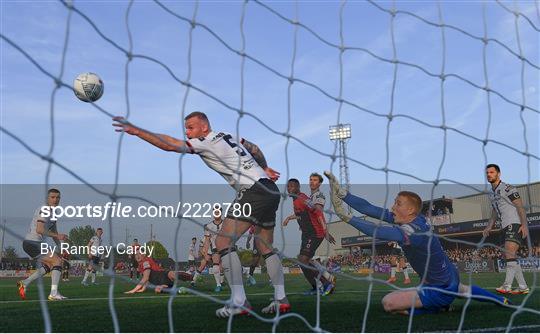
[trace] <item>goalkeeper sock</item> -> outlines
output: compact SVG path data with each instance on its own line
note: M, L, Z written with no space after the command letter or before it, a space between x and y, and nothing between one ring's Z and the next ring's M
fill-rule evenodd
M283 268L279 256L273 252L263 255L266 263L267 269L268 274L274 287L274 299L279 301L286 297L284 285L284 277Z
M503 304L504 302L504 297L499 296L492 293L478 286L472 284L471 289L471 299L482 302L491 302L497 304ZM478 298L478 296L487 297L485 298Z
M520 264L516 260L515 269L515 277L517 282L520 289L525 289L527 288L527 284L524 278L522 269Z
M23 279L23 283L26 287L27 286L32 282L41 276L45 275L47 272L47 270L43 267L41 267L34 272L34 273L24 280Z
M250 267L249 272L249 276L253 276L256 266L257 265L253 265L251 266Z
M508 259L506 262L507 264L505 280L504 285L508 287L511 287L515 276L517 263L516 259Z
M232 300L235 305L243 305L246 301L246 297L244 288L243 284L242 273L242 268L240 260L235 248L226 248L220 252L222 266L229 285L231 289Z
M51 271L51 292L50 294L54 296L55 295L57 294L57 290L61 275L61 267L59 266L54 266Z
M221 286L220 272L219 265L213 265L213 275L215 279L216 283L217 286Z
M396 274L396 268L397 267L393 266L391 268L391 278L395 278Z

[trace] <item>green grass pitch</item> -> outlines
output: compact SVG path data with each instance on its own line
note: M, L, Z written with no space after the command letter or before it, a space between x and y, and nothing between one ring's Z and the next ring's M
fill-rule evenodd
M81 287L80 278L72 278L70 282L61 282L60 290L69 300L53 302L47 302L51 318L53 332L110 332L114 330L108 304L109 278L101 277L97 286ZM358 332L362 330L362 323L368 300L369 282L359 279L367 277L356 275L351 279L339 275L335 294L321 298L320 311L320 329L333 332ZM135 285L121 278L117 278L114 293L114 302L121 332L169 332L167 313L168 295L157 295L152 292L134 295L122 294ZM2 332L44 332L44 327L36 283L30 286L26 301L21 301L17 293L16 279L1 279L0 284L0 320ZM214 311L220 306L205 298L189 294L176 296L172 304L175 332L223 332L227 330L227 320L215 318ZM465 312L463 331L504 331L515 310L486 303L471 301ZM373 283L366 332L407 332L409 317L385 313L380 303L383 296L392 290L387 284ZM294 312L304 317L311 326L316 327L317 315L316 296L305 296L301 293L308 287L301 275L286 275L286 289ZM434 315L415 316L412 323L412 332L457 331L466 300L455 300L453 311ZM269 286L265 275L259 275L257 286L246 288L248 298L257 313L269 303L273 289ZM272 323L265 323L253 317L242 316L233 318L232 332L272 332ZM513 325L518 332L538 332L540 328L540 315L529 312L522 312L515 317ZM504 280L504 274L482 273L472 275L472 282L493 291ZM300 318L289 316L281 320L275 331L284 332L305 332L310 330ZM224 300L228 297L230 292L228 288L219 294L213 293L214 281L212 276L205 276L203 283L199 283L196 290ZM540 292L537 287L523 306L540 312ZM510 296L513 303L520 304L526 296ZM45 278L45 290L48 294L51 278ZM533 274L526 273L526 279L532 287ZM468 282L470 275L462 275L462 281ZM386 275L374 275L379 279L386 280ZM405 287L399 280L397 286ZM413 275L413 284L418 282Z

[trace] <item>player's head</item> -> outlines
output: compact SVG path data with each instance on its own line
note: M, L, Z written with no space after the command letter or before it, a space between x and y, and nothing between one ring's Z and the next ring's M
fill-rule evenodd
M287 190L290 196L291 195L297 195L300 191L300 184L298 179L292 178L288 180L287 185Z
M192 239L192 244L195 244L197 240L196 236L195 238L194 236Z
M319 188L323 181L323 177L319 174L315 172L311 174L309 178L309 184L311 191L316 190Z
M134 245L135 244L138 243L138 239L136 238L134 239L133 240Z
M500 168L498 165L494 164L488 164L486 167L486 173L487 181L490 183L498 183L500 180Z
M422 201L419 195L413 192L407 191L402 191L397 194L394 204L391 210L394 215L395 222L400 223L406 223L411 222L414 218L420 214L422 207Z
M145 255L145 254L138 252L133 256L135 256L135 260L138 262L142 261L143 259L144 261Z
M102 237L101 236L103 233L103 229L101 228L97 228L96 230L96 234L98 237Z
M191 113L184 118L185 123L186 135L188 139L204 137L211 131L211 127L208 118L205 113L197 111Z
M56 206L60 203L61 195L59 190L54 188L52 188L48 190L47 195L47 205L50 206Z

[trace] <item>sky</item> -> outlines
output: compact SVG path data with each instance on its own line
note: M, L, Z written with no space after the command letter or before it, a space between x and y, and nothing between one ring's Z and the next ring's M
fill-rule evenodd
M1 159L0 184L45 184L48 164L5 133L12 133L39 154L48 154L87 183L98 185L125 184L165 185L192 184L224 184L224 180L195 156L184 156L160 151L134 137L122 137L112 129L110 117L96 106L113 115L128 115L131 122L144 128L182 138L182 115L197 110L207 112L214 130L237 133L261 147L271 167L281 172L280 186L293 176L307 183L310 172L330 169L339 174L339 164L331 159L337 146L328 137L328 127L339 122L352 125L352 138L346 143L351 184L416 184L439 179L447 183L484 184L485 162L500 164L504 182L518 184L539 181L539 42L540 12L535 2L376 2L379 7L367 2L254 2L210 1L196 2L110 1L73 1L75 8L89 18L104 36L124 50L132 50L132 59L97 33L85 18L56 1L1 1ZM70 86L78 73L95 72L104 80L105 94L95 105L78 101L71 90L65 86L53 93L56 84L6 40L12 41L44 69ZM299 247L299 231L289 227L285 230L278 228L276 243L289 256L295 256ZM33 211L10 213L3 190L2 218L10 218L12 230L23 235ZM192 223L182 226L179 236L179 260L187 258L187 241L194 235L203 234L200 226ZM81 184L81 180L53 165L47 181L52 185ZM170 224L154 224L155 233L171 251L174 239ZM143 239L148 233L148 223L130 224L129 235ZM127 224L113 222L113 243L124 240ZM285 216L292 212L290 201L286 201L280 210ZM17 244L17 239L9 236L5 244ZM466 34L490 39L487 44ZM448 24L444 30L427 22ZM394 18L386 11L393 7L398 11ZM192 17L197 24L193 30L188 22ZM302 23L295 26L281 17ZM62 62L67 28L67 49ZM183 85L188 80L198 91ZM339 44L351 48L340 53ZM506 9L522 13L517 18ZM249 113L239 118L238 109ZM65 195L63 202L76 204ZM533 65L518 59L520 54ZM149 57L166 65L170 72ZM490 87L491 93L477 87ZM287 144L286 131L292 136ZM242 50L250 57L240 57Z

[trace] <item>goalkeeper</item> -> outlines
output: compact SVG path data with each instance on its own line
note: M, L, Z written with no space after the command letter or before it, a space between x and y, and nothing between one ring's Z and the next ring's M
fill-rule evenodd
M422 203L421 199L416 193L405 191L399 192L390 211L372 205L362 198L354 196L341 188L334 175L329 172L324 173L330 180L331 192L331 197L335 212L342 220L368 235L383 240L396 241L402 248L406 257L414 270L420 275L421 283L417 289L398 290L388 294L381 300L385 311L393 313L408 314L411 309L415 314L435 313L447 309L456 297L466 297L470 295L472 299L503 305L511 304L507 299L496 295L477 286L469 286L461 284L458 272L443 250L438 238L434 235L430 236L430 228L424 216L420 214ZM393 225L370 222L353 216L346 212L342 206L342 201L361 213L376 219L380 219Z

